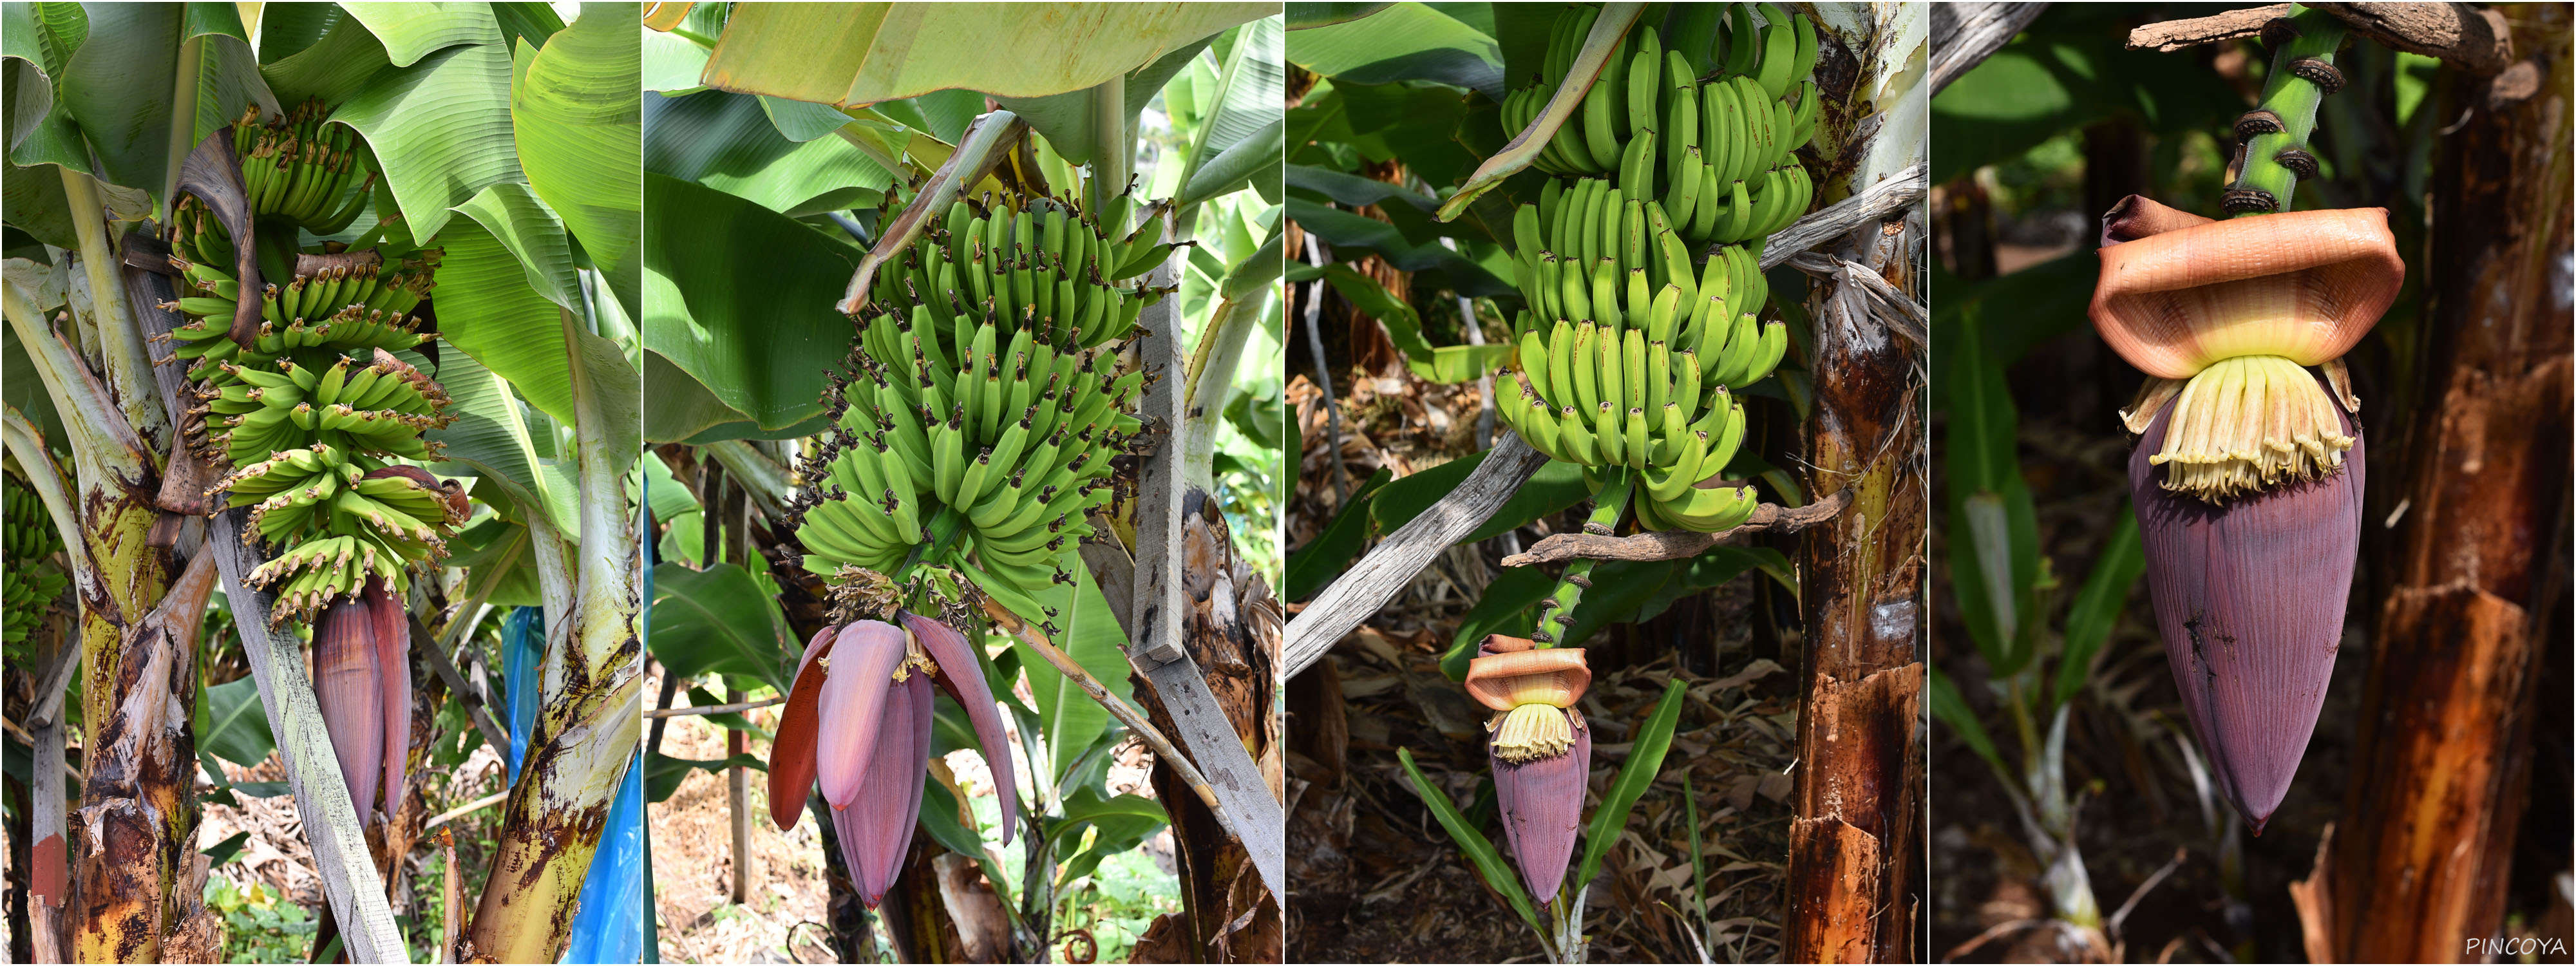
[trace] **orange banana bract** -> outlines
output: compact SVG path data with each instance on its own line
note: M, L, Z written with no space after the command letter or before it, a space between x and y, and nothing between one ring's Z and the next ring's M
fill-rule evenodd
M2088 312L2103 340L2125 359L2152 377L2187 379L2221 358L2244 355L2279 355L2309 367L2343 356L2370 329L2399 293L2404 271L2382 208L2305 211L2212 222L2132 195L2106 217L2101 275Z

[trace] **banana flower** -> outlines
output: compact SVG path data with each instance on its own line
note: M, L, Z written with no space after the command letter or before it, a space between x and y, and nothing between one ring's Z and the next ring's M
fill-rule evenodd
M362 824L371 823L370 813L379 810L388 819L398 810L403 792L413 699L408 660L409 643L407 613L380 577L369 577L361 594L341 596L325 610L313 630L315 694L349 794ZM379 808L379 790L385 799Z
M1487 637L1470 663L1464 685L1470 696L1496 713L1489 723L1489 753L1499 809L1516 862L1532 895L1544 906L1557 897L1580 828L1592 740L1581 713L1574 707L1592 680L1582 648L1534 648L1533 640L1496 635Z
M917 820L931 744L934 681L966 710L995 779L1002 810L1002 842L1009 844L1018 821L1015 781L996 705L970 643L961 632L919 615L902 613L901 626L867 619L820 631L807 645L777 730L769 772L771 816L782 830L794 827L812 789L818 784L829 806L843 856L867 907L876 909L900 872Z
M2227 798L2259 833L2284 797L2315 726L2334 664L2358 546L2364 477L2362 431L2340 361L2396 298L2404 273L2383 209L2318 210L2212 221L2132 195L2104 217L2101 275L2088 313L2107 345L2152 377L2124 421L2140 438L2128 466L2154 610L2185 712Z

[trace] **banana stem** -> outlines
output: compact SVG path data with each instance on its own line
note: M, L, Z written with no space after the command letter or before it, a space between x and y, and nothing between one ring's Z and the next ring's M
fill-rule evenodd
M1570 563L1547 598L1543 599L1532 638L1542 649L1559 645L1559 635L1572 626L1572 613L1591 584L1589 574L1596 562L1590 559L1581 559ZM1596 495L1594 507L1582 526L1588 532L1611 533L1626 510L1634 490L1634 476L1626 467L1613 467L1603 471L1606 479L1602 488Z
M84 275L89 285L96 342L86 347L96 356L107 384L126 391L108 394L109 401L121 414L124 433L149 455L163 451L146 441L169 438L171 417L162 411L153 394L128 388L155 386L150 358L127 300L119 258L108 231L108 211L100 197L96 178L66 169L60 171L67 203L71 210ZM147 465L157 470L160 461L147 454Z
M2290 21L2299 34L2275 51L2257 114L2268 111L2277 121L2278 130L2253 135L2244 145L2242 166L2227 203L2230 214L2240 216L2289 210L2301 168L2313 177L2315 163L2308 147L2315 129L2317 108L2330 89L2312 75L2320 64L2327 73L2333 70L2334 54L2348 32L2340 20L2322 11L2294 6ZM2252 192L2268 194L2268 206Z

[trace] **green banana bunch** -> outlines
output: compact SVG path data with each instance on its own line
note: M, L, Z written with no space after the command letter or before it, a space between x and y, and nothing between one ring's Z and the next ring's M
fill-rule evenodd
M202 404L186 413L202 421L204 451L239 467L260 461L273 452L317 443L368 450L416 460L435 460L438 446L423 439L420 433L448 425L454 418L442 412L449 401L442 388L415 368L378 346L364 364L344 353L326 368L318 363L298 364L292 354L275 358L275 370L222 363L223 380L202 382L195 391Z
M849 565L896 576L914 561L959 567L989 591L1020 596L1004 602L1023 614L1037 613L1029 599L1053 582L1070 580L1055 566L1061 551L1091 533L1086 513L1108 501L1111 460L1141 423L1126 411L1142 387L1142 373L1113 376L1111 350L1086 346L1083 323L1042 317L1036 326L1021 325L996 304L995 313L978 318L964 310L943 320L929 304L880 312L864 322L855 356L856 379L836 377L827 395L837 426L799 467L809 489L796 500L797 530L808 570L831 577Z
M233 127L234 152L241 165L244 183L255 216L288 219L317 234L335 234L347 227L367 202L376 174L368 158L357 150L356 133L350 126L327 124L331 112L316 96L271 122L262 125L258 105L249 105Z
M1540 205L1522 205L1515 218L1518 267L1535 316L1524 312L1515 333L1518 369L1505 371L1496 407L1503 421L1539 452L1594 469L1623 466L1635 473L1640 519L1655 529L1723 530L1741 523L1755 506L1746 490L1698 488L1730 463L1744 436L1744 412L1732 392L1768 376L1787 353L1787 328L1777 320L1764 325L1737 306L1761 307L1768 295L1754 252L1742 246L1719 246L1693 279L1685 250L1662 219L1659 202L1617 202L1617 189L1588 178L1562 194L1544 190ZM1586 239L1607 242L1619 241L1588 273L1558 270L1553 245L1579 253L1564 264L1581 264ZM1661 273L1639 263L1651 232ZM1550 235L1542 223L1576 226ZM1545 329L1533 320L1554 317Z
M213 489L229 492L228 507L254 506L243 540L288 547L247 577L254 586L279 588L271 624L293 617L311 622L329 603L358 595L370 577L380 578L393 594L402 593L408 566L445 557L444 539L466 520L467 510L461 489L440 483L419 467L387 464L346 448L319 443L282 451L233 472Z
M1818 106L1818 89L1809 79L1819 49L1813 22L1764 2L1759 7L1764 25L1754 27L1752 4L1678 5L1669 48L1652 26L1630 31L1575 113L1533 162L1540 170L1559 175L1611 175L1627 197L1661 199L1676 231L1691 245L1757 240L1786 227L1813 202L1813 183L1792 153L1813 138ZM1511 91L1500 107L1506 130L1526 129L1561 86L1599 11L1578 5L1560 15L1539 82ZM1720 11L1724 11L1725 58L1716 57Z
M0 529L0 551L5 551L5 561L0 561L0 638L7 646L6 656L13 661L24 660L23 643L70 580L68 575L48 558L62 549L59 533L40 497L14 475L7 475L5 492L0 492L0 505L5 505L5 527Z
M444 540L467 516L461 491L412 466L388 464L388 458L436 461L441 448L422 434L451 424L445 391L402 354L434 339L411 314L432 290L441 249L406 250L404 237L355 253L337 242L287 256L295 267L292 277L247 294L233 275L230 236L202 204L189 196L174 206L169 234L182 295L160 307L188 317L159 341L173 346L155 365L183 364L195 404L182 414L182 433L194 453L234 470L208 492L230 491L229 506L256 506L244 537L276 552L250 579L255 585L280 588L271 621L313 620L335 602L355 601L371 584L398 596L410 565L445 556ZM349 147L344 128L319 131L320 106L309 102L259 139L293 156L326 160ZM245 347L230 336L237 299L256 294L264 319ZM257 150L245 155L245 173L261 167ZM301 220L291 208L259 210ZM253 116L235 130L244 139ZM262 245L278 234L261 228ZM388 219L373 236L390 235Z
M896 311L908 318L910 308L928 308L937 339L947 340L989 317L1007 328L1047 327L1062 332L1080 348L1090 349L1124 338L1132 332L1141 309L1171 290L1120 284L1164 262L1175 245L1163 240L1160 219L1148 218L1134 230L1114 239L1104 226L1124 225L1135 212L1131 191L1106 203L1099 219L1081 210L1075 201L1053 197L958 199L912 244L888 281L878 285L871 309ZM939 347L953 359L965 346L950 340Z

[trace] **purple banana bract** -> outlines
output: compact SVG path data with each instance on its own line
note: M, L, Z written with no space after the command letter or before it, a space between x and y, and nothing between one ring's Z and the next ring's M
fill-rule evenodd
M1017 820L1015 785L998 712L970 640L956 630L918 615L900 614L902 626L869 619L826 630L810 641L780 722L771 771L773 819L791 828L809 790L819 787L826 800L843 855L864 903L874 909L894 884L915 829L927 776L933 721L934 681L965 709L994 774L1003 812L1002 839L1010 842Z
M1515 858L1534 899L1544 906L1556 899L1572 857L1581 822L1592 743L1588 727L1576 727L1573 747L1563 754L1522 764L1507 763L1489 747L1498 807Z
M2356 441L2336 474L2218 505L2162 487L2163 470L2148 461L2162 444L2173 407L2168 403L2130 455L2129 474L2157 622L2189 722L2227 798L2259 834L2287 792L2315 725L2333 671L2358 547L2364 476L2364 445ZM2347 415L2344 432L2361 435Z
M349 794L363 824L397 811L405 780L413 695L408 660L408 623L403 606L377 578L370 578L361 593L344 595L322 614L313 631L315 693Z

